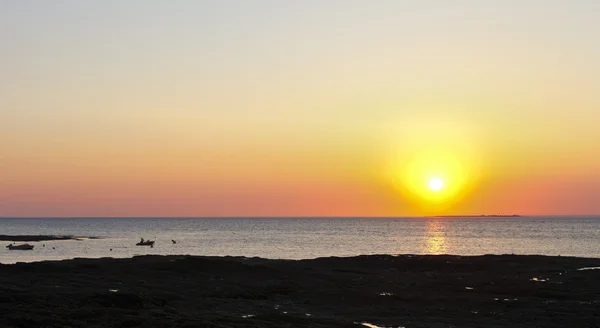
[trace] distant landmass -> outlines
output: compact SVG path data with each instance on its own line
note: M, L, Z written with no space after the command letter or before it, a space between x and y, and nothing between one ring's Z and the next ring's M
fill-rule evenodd
M439 218L446 217L455 217L461 218L468 217L472 217L476 218L481 217L521 217L521 215L518 215L515 214L511 215L445 215L431 216L434 217L441 217Z
M0 235L0 241L4 241L33 242L45 241L64 240L73 240L94 239L100 239L97 237L85 237L67 236L45 235Z

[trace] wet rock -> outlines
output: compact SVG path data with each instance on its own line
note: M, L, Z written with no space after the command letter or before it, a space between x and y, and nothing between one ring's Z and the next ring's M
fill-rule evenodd
M600 327L600 270L577 270L583 268L600 267L600 259L533 256L401 256L375 255L344 258L323 258L297 261L236 257L146 256L125 259L79 259L64 261L0 265L0 326L15 327L331 327L358 327L356 322L365 322L387 327ZM542 283L530 280L533 276L549 279Z

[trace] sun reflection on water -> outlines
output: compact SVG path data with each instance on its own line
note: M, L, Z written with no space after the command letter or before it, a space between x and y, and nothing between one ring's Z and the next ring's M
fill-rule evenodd
M423 253L433 255L439 255L448 253L448 245L446 239L446 235L444 223L440 220L431 220L427 222L425 238L425 243Z

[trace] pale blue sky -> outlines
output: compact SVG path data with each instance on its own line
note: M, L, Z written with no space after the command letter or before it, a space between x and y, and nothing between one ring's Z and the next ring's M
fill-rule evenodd
M361 88L360 79L372 83L374 73L379 81L397 84L443 83L435 80L438 74L462 72L468 76L474 74L462 59L471 55L477 72L497 75L498 90L512 87L505 79L513 79L519 73L497 64L506 64L530 79L527 73L540 65L540 74L553 75L548 71L552 64L558 77L574 75L585 80L594 79L599 71L599 62L592 60L600 55L600 31L597 20L600 4L595 1L473 1L178 1L174 3L166 1L3 1L0 5L0 37L3 49L0 58L5 68L0 80L5 98L33 92L41 102L57 88L69 88L75 93L90 92L119 97L117 89L130 93L169 89L169 85L188 87L193 84L208 90L229 88L237 94L258 81L270 90L282 82L297 81L310 95L336 81L336 88ZM385 76L385 65L392 71L395 77ZM409 79L398 78L404 69Z

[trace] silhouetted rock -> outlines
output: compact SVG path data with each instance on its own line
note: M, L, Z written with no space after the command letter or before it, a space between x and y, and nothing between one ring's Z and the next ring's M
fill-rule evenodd
M365 322L388 327L600 327L600 270L576 270L585 267L600 267L600 259L511 255L466 257L458 256L374 255L345 258L323 258L299 261L236 257L147 256L126 259L78 259L63 261L0 265L0 326L23 327L360 327L357 323Z
M31 242L41 241L60 240L77 240L85 238L86 239L98 239L98 237L85 237L67 236L45 235L0 235L0 241L8 241Z

